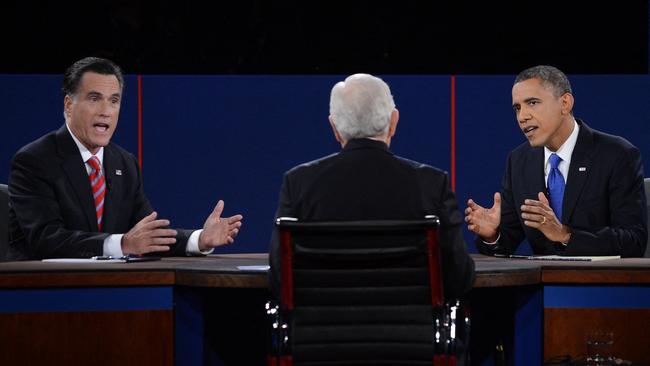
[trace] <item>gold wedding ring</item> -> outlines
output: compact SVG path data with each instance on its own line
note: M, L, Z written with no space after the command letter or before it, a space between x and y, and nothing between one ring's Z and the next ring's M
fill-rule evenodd
M543 219L541 222L541 225L544 225L546 223L547 219L544 215L543 217L542 215Z

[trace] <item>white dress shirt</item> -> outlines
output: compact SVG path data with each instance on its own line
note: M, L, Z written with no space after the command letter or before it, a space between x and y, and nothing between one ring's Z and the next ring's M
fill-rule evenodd
M579 131L579 126L573 118L573 130L565 142L560 147L557 151L553 152L545 146L544 149L544 171L545 175L544 182L547 187L548 176L550 171L550 156L554 153L558 155L562 160L558 165L558 168L562 174L566 185L567 181L570 163L572 154L576 144ZM490 245L496 244L500 238L500 233L498 233L497 239L492 242L483 241L483 243Z
M548 186L548 177L550 170L550 158L551 154L555 153L562 159L558 166L566 185L568 178L569 168L571 161L571 157L577 141L579 130L579 126L574 118L573 130L565 142L560 147L557 151L554 152L544 146L544 155L545 153L544 161L545 185Z
M124 255L121 246L121 241L124 234L111 234L103 241L103 255L106 256L120 257ZM213 248L203 252L199 250L199 237L203 229L193 231L188 240L186 248L186 255L206 255L212 253ZM82 158L85 163L86 170L89 176L92 168L87 162L93 155L77 138L66 122L66 126L75 143L78 148ZM101 147L95 155L99 160L102 173L105 177L103 170L103 159L104 147Z

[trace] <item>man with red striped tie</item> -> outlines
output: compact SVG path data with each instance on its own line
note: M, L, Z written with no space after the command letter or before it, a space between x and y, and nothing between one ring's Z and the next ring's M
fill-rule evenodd
M58 130L49 133L19 150L13 158L9 180L10 202L10 259L37 259L63 257L120 256L131 254L173 255L178 256L208 254L216 247L232 243L240 230L242 216L220 217L224 207L223 201L219 201L201 230L177 230L169 228L170 221L159 218L144 194L140 169L134 156L110 140L117 126L124 82L120 68L110 60L88 57L74 63L65 73L63 83L65 124Z

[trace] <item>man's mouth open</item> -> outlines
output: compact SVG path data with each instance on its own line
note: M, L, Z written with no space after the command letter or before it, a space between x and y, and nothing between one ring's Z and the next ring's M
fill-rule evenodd
M529 137L533 135L534 131L538 129L538 127L536 126L529 126L523 129L522 130L527 137Z
M109 129L109 125L105 123L94 123L93 126L95 130L101 133L104 133L108 131Z

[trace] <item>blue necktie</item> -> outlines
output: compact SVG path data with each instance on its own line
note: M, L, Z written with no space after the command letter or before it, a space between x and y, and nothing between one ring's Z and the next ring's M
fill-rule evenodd
M547 185L550 196L550 204L557 217L561 222L562 219L562 206L565 187L565 181L563 176L558 168L559 163L563 160L559 156L554 153L550 157L550 171L548 177Z

